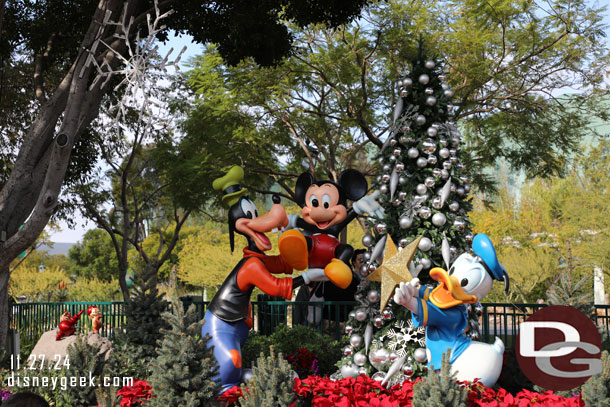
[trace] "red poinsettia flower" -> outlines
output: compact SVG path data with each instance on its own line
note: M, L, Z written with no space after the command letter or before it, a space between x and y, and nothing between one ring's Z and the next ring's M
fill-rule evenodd
M122 407L132 407L141 406L145 404L146 400L150 399L152 395L151 392L151 387L146 381L140 380L136 380L132 386L125 386L117 392L117 397L121 396L120 405Z

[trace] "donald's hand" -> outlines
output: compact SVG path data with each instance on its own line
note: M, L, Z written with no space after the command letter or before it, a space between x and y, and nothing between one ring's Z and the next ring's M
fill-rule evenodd
M413 312L417 311L417 303L414 297L416 297L418 290L417 286L419 282L418 279L414 279L409 282L401 282L397 288L395 289L395 293L393 298L395 303L399 304L407 308Z

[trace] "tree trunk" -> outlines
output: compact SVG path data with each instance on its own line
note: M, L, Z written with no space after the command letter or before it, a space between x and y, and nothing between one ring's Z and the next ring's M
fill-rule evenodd
M9 327L9 314L12 310L9 308L8 297L8 281L10 274L9 270L7 265L6 270L2 270L0 273L0 349L6 349L6 344Z

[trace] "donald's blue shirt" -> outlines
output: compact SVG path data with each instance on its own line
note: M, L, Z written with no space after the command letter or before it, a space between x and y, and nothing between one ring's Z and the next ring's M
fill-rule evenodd
M419 298L415 298L418 303L418 313L412 315L415 328L421 326L426 327L426 346L429 351L431 358L428 362L428 368L441 369L442 354L447 352L447 349L451 349L451 354L450 363L453 363L471 343L471 339L467 338L464 334L467 324L467 317L466 306L463 304L445 309L440 309L429 301L428 298L432 288L423 286L419 290Z

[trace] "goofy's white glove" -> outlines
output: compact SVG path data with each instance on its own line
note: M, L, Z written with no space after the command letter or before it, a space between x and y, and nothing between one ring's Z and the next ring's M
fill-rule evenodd
M393 298L395 303L399 304L405 307L414 313L417 314L418 307L417 300L414 298L418 296L419 284L419 280L416 278L408 282L401 282L397 288L395 289L395 293Z

